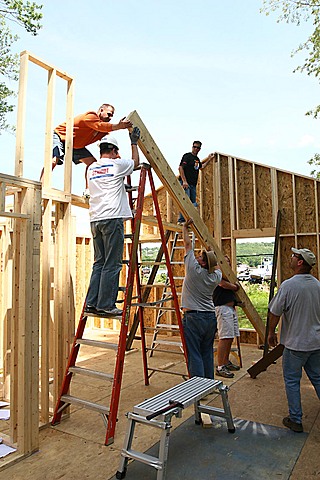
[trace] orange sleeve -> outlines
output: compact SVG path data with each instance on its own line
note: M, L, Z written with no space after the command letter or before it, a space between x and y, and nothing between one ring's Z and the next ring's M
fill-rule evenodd
M88 112L83 115L79 116L79 121L77 126L75 121L75 127L84 128L89 128L96 131L101 132L105 132L107 133L112 131L112 124L111 124L107 122L102 122L98 116L95 112Z

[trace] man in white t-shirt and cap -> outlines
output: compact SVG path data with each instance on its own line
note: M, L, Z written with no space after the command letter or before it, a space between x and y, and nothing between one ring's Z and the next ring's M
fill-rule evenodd
M85 312L90 313L98 313L111 316L118 316L123 313L116 306L119 284L119 277L122 266L124 239L124 221L133 218L125 188L124 178L132 173L139 163L139 155L137 145L140 134L138 127L134 127L129 135L131 140L132 158L127 160L120 157L118 143L116 139L108 135L102 138L100 142L100 159L89 166L87 174L88 186L90 192L89 209L91 231L93 236L94 256L94 262L88 291L86 299L86 305Z
M289 416L283 418L283 424L295 432L303 432L300 384L303 367L320 400L320 282L309 272L316 263L316 258L313 252L305 248L298 249L291 248L292 252L290 266L294 273L292 277L282 282L276 295L269 304L270 318L270 327L268 339L270 347L278 344L275 329L282 315L280 342L284 346L283 357L283 373L289 410Z

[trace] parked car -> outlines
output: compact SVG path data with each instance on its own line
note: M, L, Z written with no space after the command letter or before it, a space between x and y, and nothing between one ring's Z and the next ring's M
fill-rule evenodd
M239 277L237 277L239 281L248 281L250 280L250 276L249 271L245 272L241 272L238 276Z

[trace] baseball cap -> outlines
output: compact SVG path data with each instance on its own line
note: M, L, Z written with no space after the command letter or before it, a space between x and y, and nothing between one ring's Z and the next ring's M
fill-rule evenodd
M114 146L119 149L118 143L116 139L115 138L108 135L105 135L100 141L99 145L104 144L110 144Z
M213 273L214 269L214 268L217 264L217 258L214 252L212 251L208 251L204 250L202 253L203 257L205 257L208 265L208 269L209 273Z
M311 250L305 248L299 249L294 248L292 247L291 249L293 253L300 255L301 255L305 262L309 264L308 265L312 266L316 264L316 258L314 254Z

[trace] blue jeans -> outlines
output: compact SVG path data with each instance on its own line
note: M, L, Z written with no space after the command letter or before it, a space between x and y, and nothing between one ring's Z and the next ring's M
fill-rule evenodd
M119 277L122 265L124 238L124 227L122 217L115 219L103 220L91 222L91 230L93 238L94 254L94 262L88 291L86 300L86 304L101 309L108 310L114 308L118 293L119 281Z
M211 311L185 311L183 319L183 329L187 348L188 368L191 377L196 376L214 379L214 369L213 344L217 326L217 322L215 312Z
M195 207L199 206L198 205L196 201L196 186L194 185L189 185L189 186L185 191L186 195L188 196ZM179 213L178 222L185 222L185 220L181 212ZM180 182L181 186L183 182L181 180Z
M302 375L302 369L303 367L309 379L314 387L320 400L320 350L310 351L309 352L292 350L285 348L283 354L283 373L289 410L289 415L291 420L297 423L302 423L302 413L300 387L300 382Z

